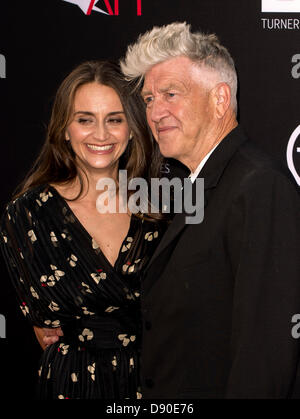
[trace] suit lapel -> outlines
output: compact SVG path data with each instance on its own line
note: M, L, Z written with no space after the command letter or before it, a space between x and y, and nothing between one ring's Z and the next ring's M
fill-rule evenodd
M234 130L229 133L221 142L206 163L202 171L200 172L199 177L204 178L204 208L208 203L208 190L214 188L218 183L227 165L237 150L247 138L244 134L241 127L237 126ZM187 216L191 216L193 214L187 214L184 210L181 214L176 214L155 251L146 269L146 271L152 266L156 259L175 239L183 230L187 225L185 221ZM195 182L190 190L194 199L196 191L196 182ZM190 199L190 193L185 199Z
M185 219L187 215L185 212L183 212L175 215L172 221L161 240L152 257L149 262L148 267L152 265L153 262L163 251L176 237L186 226Z

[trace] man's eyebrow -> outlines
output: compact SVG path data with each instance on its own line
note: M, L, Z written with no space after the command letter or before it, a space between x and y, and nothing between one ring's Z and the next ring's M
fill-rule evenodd
M169 90L174 89L178 90L182 90L182 87L180 85L173 83L168 84L170 85L163 86L163 87L158 90L163 93Z
M184 85L181 85L177 83L171 83L169 84L158 89L158 90L160 93L164 93L172 89L179 90L179 91L183 91L184 89ZM152 95L152 92L148 90L142 90L141 95L143 97L150 95Z
M152 94L152 92L151 91L143 90L141 91L141 95L144 99L144 97Z

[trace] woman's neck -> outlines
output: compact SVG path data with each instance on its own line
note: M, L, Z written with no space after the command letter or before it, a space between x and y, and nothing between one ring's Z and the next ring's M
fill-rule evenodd
M82 200L95 204L95 203L101 192L97 187L98 182L102 179L108 178L114 180L117 188L118 178L118 167L110 168L104 171L96 170L88 170L85 168L84 170L79 167L78 170L80 174L82 181L83 186L82 193L78 200ZM79 194L81 186L80 183L79 176L76 176L76 178L66 184L62 185L58 185L57 190L63 194L66 199L73 199Z

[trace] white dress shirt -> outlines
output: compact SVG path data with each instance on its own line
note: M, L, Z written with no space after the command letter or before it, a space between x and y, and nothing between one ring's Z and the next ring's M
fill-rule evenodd
M219 144L219 142L201 161L200 163L194 172L191 172L189 176L191 180L191 181L193 184L195 180L198 176L200 172L211 155L216 148Z

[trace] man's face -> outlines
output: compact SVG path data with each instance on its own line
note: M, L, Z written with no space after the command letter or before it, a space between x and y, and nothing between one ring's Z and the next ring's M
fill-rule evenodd
M209 94L211 90L206 86L212 86L213 76L207 71L198 67L188 57L176 57L152 67L146 74L142 95L146 104L146 111L148 123L159 146L162 154L166 157L175 158L189 167L190 164L204 147L203 142L209 131L213 116L213 104Z

